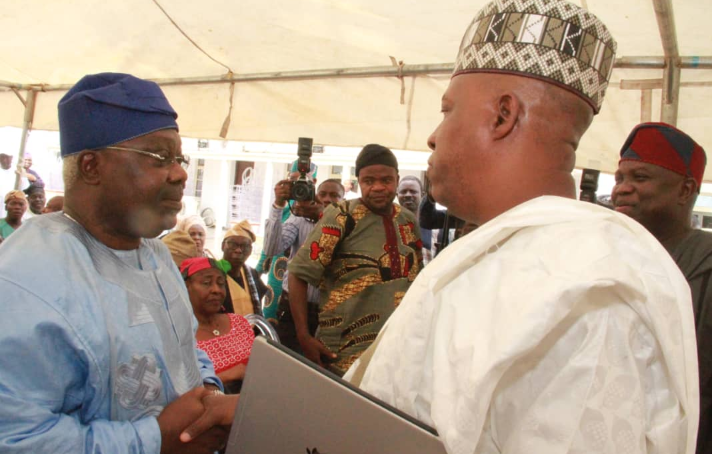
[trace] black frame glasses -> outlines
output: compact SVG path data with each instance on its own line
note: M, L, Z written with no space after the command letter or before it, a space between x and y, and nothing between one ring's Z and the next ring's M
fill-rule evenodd
M252 243L237 243L237 242L226 239L223 244L224 244L225 248L229 250L240 249L244 251L251 249L253 248Z
M109 149L124 151L130 151L147 156L148 156L161 162L163 166L169 166L177 162L182 168L187 170L190 164L190 160L189 156L184 155L178 156L173 155L169 157L164 156L156 153L138 149L133 148L123 147L110 146L104 148ZM170 154L167 151L166 154Z

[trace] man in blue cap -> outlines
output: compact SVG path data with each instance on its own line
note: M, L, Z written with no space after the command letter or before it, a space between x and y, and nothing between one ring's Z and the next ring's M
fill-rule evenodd
M0 314L0 357L4 358L0 378L0 444L5 452L21 453L59 452L146 453L212 453L225 443L227 430L213 424L230 424L236 399L220 395L222 387L207 356L195 347L195 323L186 289L166 247L154 237L175 224L187 175L184 169L189 161L182 153L175 113L157 84L124 74L105 73L83 77L58 103L65 192L64 212L34 218L2 245L3 260L0 264ZM35 272L38 261L54 272L40 276ZM201 427L191 425L200 417Z

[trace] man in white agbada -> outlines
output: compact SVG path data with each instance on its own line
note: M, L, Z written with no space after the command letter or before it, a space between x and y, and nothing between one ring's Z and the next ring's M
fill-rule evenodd
M435 427L450 454L494 453L529 454L576 453L694 453L699 406L695 336L689 286L663 247L639 223L594 204L575 201L575 186L571 174L579 141L600 108L617 47L603 23L589 13L563 1L493 1L479 13L465 34L449 87L442 99L443 121L428 140L432 151L428 172L433 197L457 216L482 226L446 249L418 277L370 350L348 371L346 377L383 400Z

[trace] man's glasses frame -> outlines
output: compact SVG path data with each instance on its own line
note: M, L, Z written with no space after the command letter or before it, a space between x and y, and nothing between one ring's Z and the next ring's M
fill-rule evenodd
M244 251L247 250L252 249L252 246L253 247L251 243L241 244L243 243L237 243L228 239L227 239L225 240L224 241L224 245L226 249L231 250L238 249L238 248Z
M106 149L110 149L122 151L130 151L147 156L148 156L161 162L163 166L169 166L177 162L182 168L187 170L189 166L190 162L189 156L183 155L179 156L175 156L166 157L156 153L138 149L133 148L123 147L110 146L108 147L103 147Z

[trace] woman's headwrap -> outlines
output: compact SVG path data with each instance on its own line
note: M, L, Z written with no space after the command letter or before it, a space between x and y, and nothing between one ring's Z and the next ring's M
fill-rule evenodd
M181 231L188 232L191 227L195 225L198 225L204 229L202 230L207 230L206 225L202 217L198 215L190 215L180 220L176 225L175 230L179 230Z
M225 260L216 260L211 258L201 257L195 257L184 260L180 265L179 269L184 280L186 280L197 272L207 269L213 268L218 270L225 274L226 274L230 271L231 267L230 263Z
M27 202L27 199L24 192L19 190L12 190L6 194L4 200L5 204L6 204L13 199L16 199L21 200Z
M234 225L226 232L224 236L223 241L230 237L244 237L249 239L253 244L256 240L256 236L252 230L251 225L248 220L242 220L242 221Z
M180 266L183 261L187 259L197 257L198 253L196 245L192 238L185 231L174 231L161 238L161 241L167 246L176 265L176 266Z

